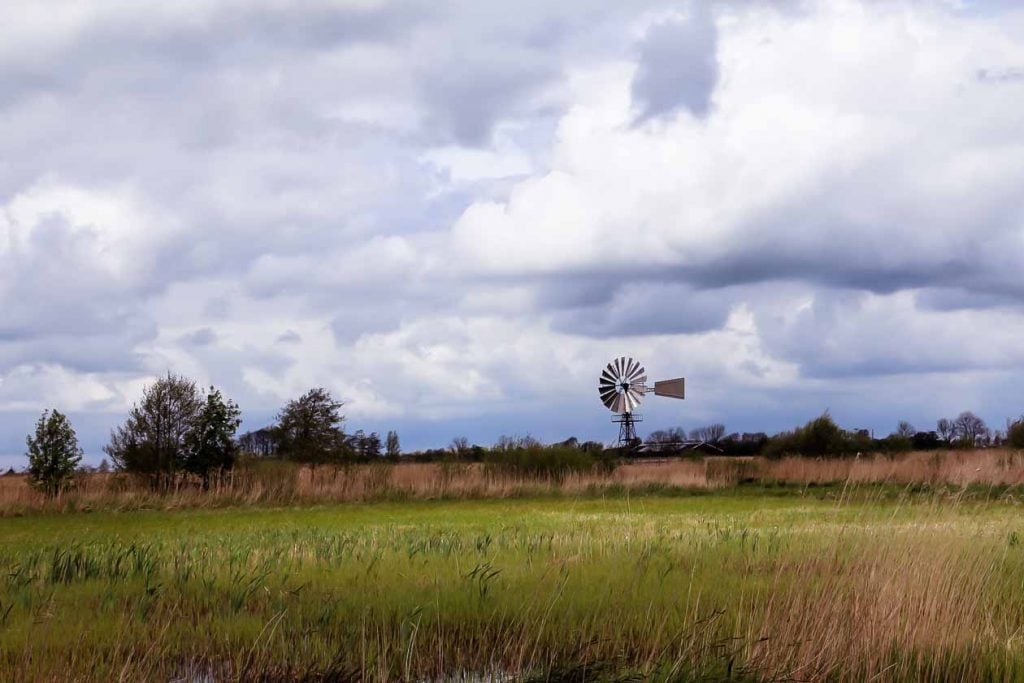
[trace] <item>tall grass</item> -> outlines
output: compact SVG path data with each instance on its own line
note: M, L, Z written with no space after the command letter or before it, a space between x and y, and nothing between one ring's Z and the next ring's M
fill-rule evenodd
M188 513L187 523L132 532L112 514L29 542L0 544L0 670L5 680L313 680L420 681L486 674L543 680L838 680L1009 680L1024 675L1024 597L1020 590L1024 551L1014 535L1020 525L1006 505L990 503L980 507L792 502L738 500L720 496L698 505L682 499L594 500L572 511L551 501L437 506L380 505L355 519L264 511L241 527L245 512ZM2 521L9 533L55 528L51 518ZM217 523L230 513L232 525Z
M986 450L915 452L895 456L873 455L844 458L788 457L776 460L753 457L704 457L615 463L597 462L584 454L568 453L547 463L541 459L550 449L533 454L523 453L513 458L495 458L483 463L462 462L379 464L304 467L281 461L254 461L236 469L204 491L195 480L181 479L167 491L154 492L144 483L122 474L91 474L80 477L75 488L52 500L30 487L23 476L0 476L0 516L45 511L160 509L234 506L291 505L382 500L508 498L531 496L594 496L665 489L713 490L740 484L791 485L799 486L881 484L966 487L973 486L1024 486L1024 452L998 449Z

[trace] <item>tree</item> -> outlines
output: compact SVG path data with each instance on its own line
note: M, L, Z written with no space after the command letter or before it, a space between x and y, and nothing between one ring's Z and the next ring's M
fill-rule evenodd
M345 439L348 447L358 460L372 460L380 458L381 454L381 442L378 432L373 432L367 434L361 429Z
M912 439L916 433L916 429L906 420L899 421L897 429L894 435L899 438L906 439Z
M1012 422L1008 421L1006 438L1006 442L1009 447L1019 449L1024 449L1024 416Z
M373 460L381 458L381 440L378 432L371 432L369 435L365 436L361 448L360 454L362 458Z
M278 445L274 429L265 427L254 431L250 431L245 433L239 437L239 447L241 451L249 455L260 457L270 457L275 455Z
M961 446L973 448L980 441L986 437L988 433L988 429L984 421L979 417L969 411L963 411L953 422L953 434Z
M299 398L288 402L279 415L275 433L277 440L277 449L281 456L294 461L313 465L341 460L348 452L342 425L345 418L339 412L343 403L334 400L325 388L313 388Z
M954 428L953 421L947 418L942 418L937 421L937 427L936 432L939 437L948 444L952 441L955 432Z
M166 486L175 473L181 470L185 461L187 450L186 440L203 405L203 399L194 382L186 378L169 373L144 390L142 401L133 407L125 424L112 431L110 442L104 449L119 469L148 477L152 486Z
M466 457L470 450L470 444L468 438L460 436L452 439L449 450L452 454L459 458Z
M386 436L385 455L390 459L398 459L401 454L401 450L398 433L393 430L389 430Z
M79 445L76 434L66 416L56 410L50 411L44 410L36 424L35 432L26 438L29 480L32 485L52 497L69 487L73 480L76 468L83 456L83 452Z
M110 466L106 458L103 458L97 468L97 472L102 474L106 474L110 472Z
M183 469L201 477L204 490L209 487L210 472L221 472L229 469L233 466L238 448L233 437L241 423L238 405L229 399L226 402L220 392L211 386L205 403L197 414L192 428L186 438L186 450Z
M722 439L725 434L725 425L718 423L694 429L690 433L690 440L705 443L715 443Z

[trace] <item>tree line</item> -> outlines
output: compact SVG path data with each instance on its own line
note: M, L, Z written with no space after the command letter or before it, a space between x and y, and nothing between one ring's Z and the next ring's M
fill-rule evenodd
M314 388L283 406L273 426L236 438L242 415L237 404L212 386L203 392L192 379L170 373L144 389L141 400L132 407L125 422L113 430L104 451L118 470L147 479L153 489L166 488L183 475L191 476L206 490L213 480L231 470L248 445L263 449L251 454L271 456L311 465L366 460L386 455L396 459L401 452L397 432L388 432L384 447L377 432L346 434L343 429L342 403L335 400L325 388ZM33 433L26 438L29 482L49 495L56 495L70 486L83 455L75 432L65 415L56 410L44 410Z
M183 476L190 477L205 489L234 467L240 456L279 458L310 466L399 459L402 453L397 432L389 431L383 441L376 432L344 432L343 403L334 399L328 390L317 387L284 404L272 425L236 437L242 416L238 405L213 386L204 391L189 378L169 373L144 389L142 397L131 409L125 422L114 429L104 451L119 471L145 478L153 489L167 488ZM889 436L876 439L866 430L845 430L838 426L827 412L802 426L770 437L763 433L728 433L720 422L688 431L681 428L653 431L645 442L622 449L606 449L598 442L579 442L575 437L548 447L529 437L501 437L492 448L473 445L464 437L455 438L448 448L415 452L405 457L414 461L458 460L478 461L528 472L561 470L595 465L607 466L615 458L639 453L678 453L698 447L728 455L767 455L841 456L857 453L1003 446L1024 449L1024 417L1007 421L1005 431L990 429L982 419L969 411L937 421L935 430L919 431L903 420ZM44 411L26 440L29 482L48 495L56 495L70 487L84 455L68 417L55 409Z
M657 453L674 452L702 448L727 455L763 455L776 458L783 455L836 456L872 452L892 453L915 450L933 450L945 448L1011 447L1024 449L1024 417L1007 420L1005 430L991 429L982 418L970 411L964 411L954 418L939 418L934 430L920 431L906 421L899 421L896 430L884 437L876 438L866 429L850 430L840 428L827 411L820 416L799 427L770 436L762 432L726 434L725 425L715 424L688 431L678 428L653 431L644 443L646 449Z

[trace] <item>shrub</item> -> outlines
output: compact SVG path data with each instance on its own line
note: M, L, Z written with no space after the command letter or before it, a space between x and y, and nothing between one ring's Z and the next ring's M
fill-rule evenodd
M870 449L871 443L870 438L850 433L840 428L826 411L821 416L790 432L785 432L771 438L763 451L767 457L777 458L787 454L810 456L835 455L844 455Z

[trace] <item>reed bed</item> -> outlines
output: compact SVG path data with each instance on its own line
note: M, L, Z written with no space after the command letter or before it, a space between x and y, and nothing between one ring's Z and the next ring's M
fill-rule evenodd
M614 468L564 472L551 475L522 474L474 462L376 464L306 467L278 461L251 462L214 482L210 490L201 490L197 481L181 478L165 490L154 491L143 481L120 474L87 474L78 478L75 488L52 500L31 488L24 476L0 476L0 517L42 511L165 509L208 507L319 504L384 500L436 500L554 496L598 496L661 491L710 491L742 484L795 486L830 485L852 486L878 484L933 487L1024 487L1024 452L1000 449L983 450L916 452L893 456L873 454L848 458L816 458L790 457L774 460L757 457L702 457L628 461Z

